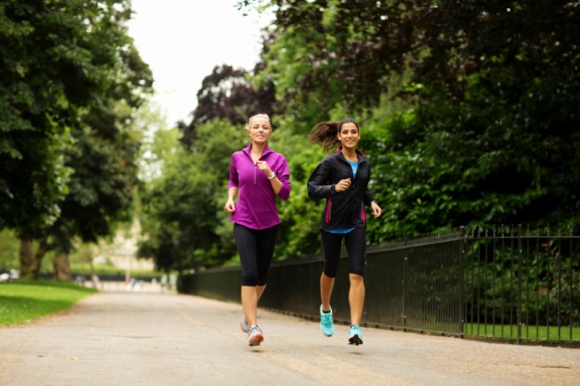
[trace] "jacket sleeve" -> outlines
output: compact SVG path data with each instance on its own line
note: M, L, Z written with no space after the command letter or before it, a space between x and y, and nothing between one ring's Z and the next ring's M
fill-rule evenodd
M329 163L324 160L315 168L307 183L307 188L309 197L314 200L317 200L330 197L335 193L335 188L334 184L330 184L330 172Z
M371 194L369 190L368 191L368 187L366 190L365 188L363 200L365 205L369 206L373 201L377 201L373 199Z
M237 170L237 160L234 152L231 159L229 176L228 189L232 187L239 187L238 173Z
M290 173L288 164L285 158L284 158L282 163L280 172L277 172L278 178L282 182L282 186L280 190L277 195L280 199L285 200L289 199L291 188L290 177Z

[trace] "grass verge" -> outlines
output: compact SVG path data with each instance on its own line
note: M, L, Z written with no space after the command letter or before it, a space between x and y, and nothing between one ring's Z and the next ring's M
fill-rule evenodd
M33 281L20 279L14 282L0 283L0 325L24 324L36 319L61 311L69 309L80 300L98 291L97 289L81 287L72 283L65 283L46 281L41 280Z
M559 326L528 326L524 325L521 329L521 339L544 340L567 340L580 342L580 327ZM517 326L513 325L496 325L472 324L466 323L464 329L466 335L487 337L496 338L502 338L517 339Z

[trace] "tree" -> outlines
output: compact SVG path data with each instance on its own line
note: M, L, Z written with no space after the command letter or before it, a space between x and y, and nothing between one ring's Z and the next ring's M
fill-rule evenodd
M243 145L245 137L245 130L232 126L228 121L214 120L197 127L198 137L192 145L196 149L193 153L174 143L164 140L160 141L174 147L171 151L163 150L167 157L164 161L160 177L150 182L146 190L142 195L142 203L144 215L143 228L145 239L139 244L139 256L144 257L153 257L157 268L165 271L197 269L209 266L219 265L230 258L234 252L231 243L222 243L218 229L225 218L223 206L226 195L230 159L233 152L239 150ZM176 132L162 132L156 134L161 137L176 136Z
M0 225L16 228L23 241L21 270L25 276L36 277L44 251L54 247L65 254L70 250L72 237L78 235L87 241L94 241L97 237L110 233L108 222L128 205L135 180L134 160L138 148L137 139L128 127L132 109L140 104L142 92L151 87L152 81L150 71L133 46L124 24L132 14L127 1L76 0L44 2L35 1L5 2L2 15L9 24L4 33L14 51L8 52L2 70L11 75L12 84L4 84L4 90L0 93L8 103L8 135L3 141L9 158L0 182L9 201L2 200L2 218L16 219ZM62 201L67 186L61 170L74 174L70 183L71 193ZM35 258L30 258L31 239L41 239ZM42 147L28 142L29 137L48 138ZM57 161L40 166L38 154L46 156L40 160ZM61 145L64 134L70 138L67 149ZM13 195L14 187L22 190L22 195ZM25 217L14 216L20 211L30 214ZM119 109L121 100L127 107L124 112ZM20 98L9 96L14 90ZM96 181L99 174L106 180ZM17 178L16 171L25 173ZM46 216L50 220L38 221ZM49 194L54 190L61 194Z
M138 52L127 35L121 34L117 43L119 54L115 82L107 91L101 104L92 108L84 120L84 127L72 133L76 139L75 146L66 155L67 164L75 173L71 176L70 191L61 205L62 213L58 220L46 231L45 238L51 237L51 247L56 252L54 277L64 281L70 280L69 255L73 246L73 240L78 237L84 243L96 243L99 238L113 236L116 222L131 222L131 207L139 182L137 161L143 128L137 126L134 120L135 113L144 102L144 94L151 91L152 83L152 75L150 69L141 59Z
M580 138L573 128L578 127L579 47L574 40L579 33L578 10L572 2L518 1L481 2L469 1L348 2L319 0L304 2L278 0L269 2L276 12L276 26L269 42L265 70L257 74L255 82L264 77L276 83L278 100L290 101L285 111L296 118L311 121L313 116L331 116L336 109L367 117L369 126L386 125L374 142L364 142L373 157L377 193L385 202L385 220L379 227L370 226L371 238L376 240L431 231L436 228L488 222L537 221L578 221L579 168L572 160ZM383 120L384 98L391 91L393 74L404 81L396 95L412 99L404 110ZM246 6L256 1L243 1Z
M48 3L30 0L26 1L3 1L0 8L0 109L0 228L17 228L20 233L35 234L37 226L43 227L54 222L59 214L58 203L66 194L69 169L65 167L61 153L63 149L70 145L69 128L80 116L80 107L88 102L90 93L98 86L98 77L90 76L86 55L85 34L78 34L83 20L75 20L70 10L54 11L59 8L58 2Z
M255 91L249 80L249 75L247 71L242 69L235 69L230 65L215 66L212 73L204 78L201 89L197 92L197 105L193 113L192 121L186 126L182 121L179 126L183 133L181 142L188 145L196 138L196 127L215 119L227 119L234 125L244 125L250 116L259 113L273 114L274 88L272 82L267 82L260 88ZM255 69L256 72L262 65L258 64Z

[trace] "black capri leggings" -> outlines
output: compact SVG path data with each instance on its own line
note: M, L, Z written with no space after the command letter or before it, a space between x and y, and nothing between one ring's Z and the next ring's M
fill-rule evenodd
M338 268L341 251L342 239L344 238L347 251L350 263L350 272L364 277L364 270L366 250L366 229L364 228L358 228L346 234L335 234L322 230L320 231L324 258L324 271L325 275L331 278L335 278L338 272Z
M242 270L241 286L262 286L266 284L269 270L274 252L278 226L276 226L260 230L251 229L238 224L234 223L233 233L240 257Z

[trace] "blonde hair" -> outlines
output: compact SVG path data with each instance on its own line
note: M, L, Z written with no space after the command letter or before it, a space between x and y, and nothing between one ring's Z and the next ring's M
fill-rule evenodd
M269 116L267 115L269 114L259 113L261 114L256 114L250 117L247 124L245 126L246 130L249 131L251 124L252 120L256 118L265 118L268 122L269 129L272 130L272 128Z

